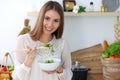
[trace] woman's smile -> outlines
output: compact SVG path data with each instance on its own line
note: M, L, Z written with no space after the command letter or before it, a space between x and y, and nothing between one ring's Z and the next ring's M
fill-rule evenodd
M44 27L47 29L45 30L52 31L53 29L49 27Z

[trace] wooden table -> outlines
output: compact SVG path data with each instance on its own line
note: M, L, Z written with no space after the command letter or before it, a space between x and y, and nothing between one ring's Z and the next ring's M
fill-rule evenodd
M103 74L101 73L88 73L88 80L103 80Z

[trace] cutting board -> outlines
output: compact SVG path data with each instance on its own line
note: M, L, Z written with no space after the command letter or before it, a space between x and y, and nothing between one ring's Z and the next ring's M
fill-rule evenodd
M102 66L101 59L101 55L103 51L102 45L100 44L96 44L96 45L83 49L77 50L72 52L71 54L72 56L71 55L72 59L72 64L74 65L76 61L79 61L81 65L83 65L89 68L91 70L88 72L93 73L102 73Z

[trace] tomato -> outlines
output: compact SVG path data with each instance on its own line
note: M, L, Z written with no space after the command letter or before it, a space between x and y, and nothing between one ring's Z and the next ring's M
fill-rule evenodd
M109 57L111 59L120 58L120 53L117 54Z
M111 59L115 59L115 57L113 56L108 57Z
M5 66L1 68L1 72L6 72L7 70L7 68Z

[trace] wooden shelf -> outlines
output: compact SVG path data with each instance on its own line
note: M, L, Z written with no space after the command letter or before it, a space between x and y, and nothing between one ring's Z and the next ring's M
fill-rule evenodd
M64 15L67 16L120 16L120 13L118 12L85 12L74 14L76 13L70 12L65 12Z
M64 16L120 16L120 12L85 12L74 14L76 13L70 12L64 12ZM27 15L30 16L37 16L38 14L38 12L28 12Z

